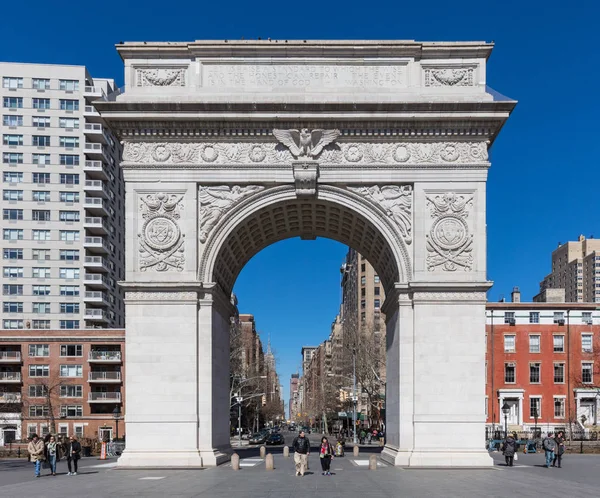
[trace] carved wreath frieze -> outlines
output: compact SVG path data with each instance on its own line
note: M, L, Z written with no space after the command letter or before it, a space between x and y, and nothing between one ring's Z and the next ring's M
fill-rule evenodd
M433 271L440 269L444 271L455 271L460 268L466 271L471 271L473 266L473 234L471 234L467 220L469 216L469 211L473 206L473 196L465 195L450 192L432 195L426 196L426 203L433 221L426 237L426 245L428 254L426 260L428 270Z
M146 194L140 197L140 208L144 222L138 235L139 245L139 261L140 271L145 271L150 268L156 271L182 271L185 260L184 253L184 235L181 231L178 222L183 205L182 201L183 195L165 193Z
M480 141L465 141L463 142L416 142L382 143L346 142L330 143L317 153L319 164L380 165L475 164L487 163L488 159L488 142ZM124 141L123 158L124 163L149 164L262 164L288 164L297 158L288 147L280 143L266 142L261 143L227 142L204 143L182 142L132 142ZM310 151L316 153L316 149L311 147Z
M442 86L457 87L470 87L474 86L474 67L459 67L457 68L424 68L425 78L425 86L428 87Z
M198 298L198 293L193 291L152 291L148 292L142 291L130 291L132 292L127 292L125 297L127 300L146 301L171 301L194 300Z
M156 87L179 86L185 86L185 80L186 68L138 68L136 72L136 85L139 87Z
M412 244L412 216L413 194L412 186L406 185L401 186L395 185L381 186L376 185L369 187L348 187L348 189L366 198L386 213L386 214L397 226L403 240L408 244Z
M199 217L199 239L201 243L205 243L211 231L227 211L244 198L250 195L258 192L264 189L264 187L255 185L245 186L233 185L235 186L200 186L198 193Z

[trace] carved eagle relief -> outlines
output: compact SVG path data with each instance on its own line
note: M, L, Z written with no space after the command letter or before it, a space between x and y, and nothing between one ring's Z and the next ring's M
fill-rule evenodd
M338 130L329 130L317 129L310 131L305 128L298 130L294 129L288 130L274 129L273 134L282 144L289 148L290 152L297 158L302 157L316 157L322 151L324 147L336 140L342 133Z

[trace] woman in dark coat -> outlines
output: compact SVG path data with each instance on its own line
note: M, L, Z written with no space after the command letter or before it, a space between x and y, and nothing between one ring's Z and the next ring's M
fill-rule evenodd
M76 437L71 436L68 441L66 445L66 450L65 455L67 459L68 471L69 471L67 475L77 475L78 465L78 460L80 459L81 449L81 444L78 442Z
M503 443L503 454L505 457L505 461L507 466L513 466L514 456L517 449L517 444L515 438L509 434L506 438Z

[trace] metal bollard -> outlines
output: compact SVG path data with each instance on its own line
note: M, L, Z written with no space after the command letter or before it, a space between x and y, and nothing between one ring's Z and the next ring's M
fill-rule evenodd
M370 455L369 460L369 470L376 470L377 468L377 456L375 455Z
M266 448L264 445L260 447L260 458L263 458L264 460L266 453Z
M287 458L288 456L289 458L289 448L288 446L284 446L283 451L283 456Z
M266 455L265 462L265 467L267 471L271 471L274 470L274 460L273 455L269 453L269 454Z
M240 468L240 458L238 454L237 453L233 453L231 457L231 464L232 470L239 470Z
M354 457L358 457L359 455L359 448L358 446L354 446L353 451L353 453Z

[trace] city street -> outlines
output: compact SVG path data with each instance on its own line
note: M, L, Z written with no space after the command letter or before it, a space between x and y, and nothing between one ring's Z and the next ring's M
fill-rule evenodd
M332 498L375 497L503 497L508 496L531 497L586 497L597 496L599 455L565 455L562 469L543 468L543 454L521 455L513 468L505 468L501 454L493 454L497 466L486 470L410 469L399 469L380 463L377 471L368 471L368 458L371 452L379 452L378 448L361 448L361 454L356 459L348 451L347 456L333 460L331 477L322 476L315 448L309 460L311 468L303 478L295 476L293 458L283 458L281 446L267 449L274 454L275 470L267 473L263 462L258 456L258 448L240 449L241 471L233 471L229 464L216 468L201 470L115 470L116 460L101 461L94 458L82 459L80 475L73 477L66 476L66 462L59 463L59 476L34 479L32 465L24 461L6 460L0 462L0 495L13 498L37 496L55 498L87 496L200 497L213 498L237 496L252 498L272 497L283 498L299 498L325 495ZM310 437L315 444L319 436L314 434Z

